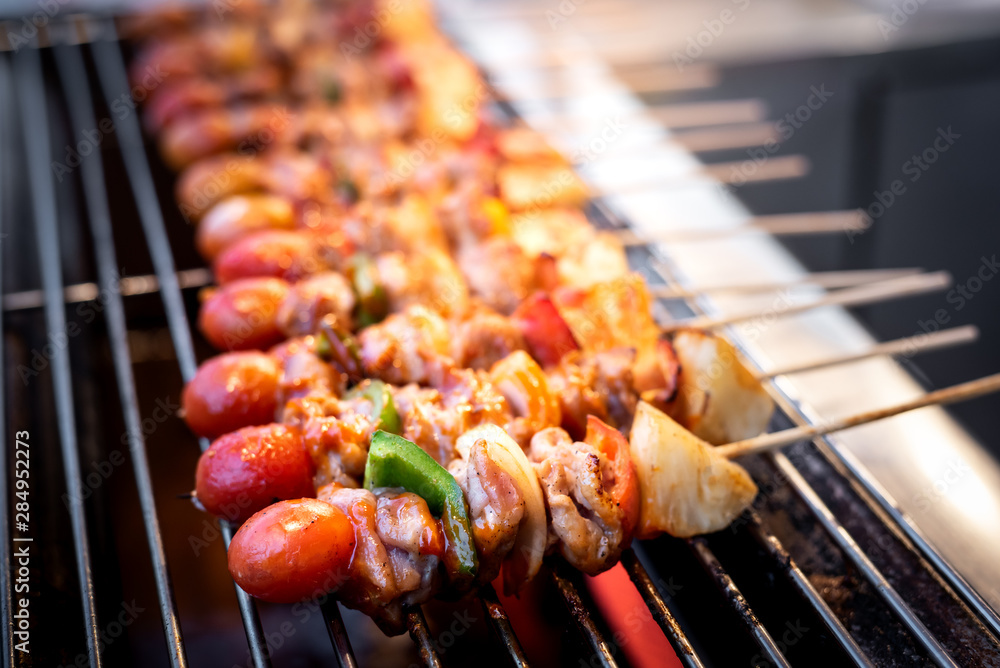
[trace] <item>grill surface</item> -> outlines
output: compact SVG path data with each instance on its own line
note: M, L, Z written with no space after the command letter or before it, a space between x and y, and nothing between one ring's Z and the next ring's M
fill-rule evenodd
M144 144L136 113L114 114L114 101L129 95L122 48L114 39L88 42L88 35L114 36L112 21L82 18L52 25L38 37L47 48L26 47L0 57L0 98L4 107L0 131L3 286L8 293L43 288L45 310L21 309L3 313L6 425L3 475L11 490L12 434L23 429L31 432L33 522L32 655L13 651L10 564L12 540L8 496L0 500L5 656L9 665L83 665L256 665L282 664L298 628L305 628L299 665L357 665L350 637L364 639L364 662L383 664L355 612L342 619L338 604L328 599L319 608L334 651L314 649L319 623L309 613L297 628L282 609L257 605L237 588L236 600L246 634L247 652L198 614L201 597L232 600L219 549L198 562L183 550L213 534L228 544L232 529L224 523L217 529L173 496L184 489L198 451L175 415L160 416L197 368L196 344L188 319L198 308L193 290L181 288L176 269L198 266L190 238L171 199L172 179ZM690 540L663 538L639 544L623 556L623 567L683 665L999 665L998 619L858 468L829 442L819 441L748 462L763 492L752 512L719 534ZM529 656L548 664L545 645L554 646L563 665L628 665L627 639L614 634L591 599L583 577L559 561L548 562L549 577L534 586L544 617L554 617L547 636L507 612L491 587L480 595L485 621L451 644L444 642L451 621L470 609L434 603L408 617L413 646L401 653L430 666L466 663L527 665ZM115 134L102 138L68 175L55 174L49 164L106 117L114 121ZM116 288L122 274L156 273L159 293L123 297ZM670 261L652 248L631 249L634 266L661 271L670 283ZM62 286L90 280L99 287L99 299L67 307ZM775 385L772 392L785 414L775 418L775 428L805 420ZM590 211L596 225L624 225L598 201ZM143 613L125 623L128 601L137 591ZM698 312L698 303L669 303L674 314ZM498 640L489 651L482 650L488 631ZM116 469L129 460L135 480ZM145 532L145 546L137 550L138 531ZM168 560L180 593L174 594Z

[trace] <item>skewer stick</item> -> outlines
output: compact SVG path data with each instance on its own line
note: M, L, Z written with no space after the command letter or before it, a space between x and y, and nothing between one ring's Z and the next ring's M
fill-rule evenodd
M718 453L730 459L742 456L770 451L801 441L808 440L821 436L879 420L924 407L957 403L1000 391L1000 373L928 393L916 399L885 408L870 411L816 425L808 425L771 433L721 446L716 449Z
M744 224L735 227L708 229L685 229L673 230L667 229L641 233L628 229L619 230L615 232L620 242L626 246L644 245L656 242L677 242L698 241L725 238L750 232L767 233L773 235L791 235L840 232L865 229L869 224L863 212L859 210L773 215L754 217Z
M830 289L852 287L922 273L921 268L900 268L896 269L852 270L811 273L786 281L735 283L700 286L692 289L687 289L669 285L650 286L649 291L652 296L659 299L676 299L691 298L707 294L728 293L745 294L777 291L797 287L820 287Z
M591 187L592 196L605 198L626 195L653 193L678 185L687 185L706 179L729 185L739 185L800 178L806 176L810 170L810 163L803 155L791 155L772 158L755 166L753 172L745 175L742 170L747 163L743 161L726 162L703 165L679 174L663 176L646 181L636 181L603 189Z
M922 274L883 281L829 293L818 299L805 303L793 304L781 310L775 310L773 314L782 316L795 314L826 306L859 306L907 296L912 296L945 289L952 284L952 277L947 271L940 271L927 274ZM759 311L716 317L704 316L663 324L662 331L669 332L687 328L711 329L752 319L761 316Z
M741 99L737 100L715 102L651 105L643 109L621 114L625 123L633 123L647 117L670 129L695 128L705 128L741 124L761 123L767 118L767 108L763 101L758 99ZM545 114L531 119L529 124L545 131L593 133L600 130L600 122L596 125L593 116L584 116L568 111L546 110Z
M878 343L861 352L836 356L805 363L788 365L768 370L757 375L758 380L764 380L778 376L814 370L884 355L912 354L932 351L957 346L976 341L979 337L979 330L973 324L934 332L901 338L891 341Z

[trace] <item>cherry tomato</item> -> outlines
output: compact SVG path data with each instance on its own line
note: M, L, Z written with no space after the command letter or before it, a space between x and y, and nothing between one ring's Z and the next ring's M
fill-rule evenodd
M240 278L268 276L281 278L293 282L327 268L321 256L319 245L312 234L302 231L268 230L250 234L238 240L220 253L215 260L213 267L217 279L222 285Z
M295 224L295 217L292 205L286 198L264 194L249 194L245 195L235 195L219 202L210 209L199 223L196 238L198 249L202 256L209 260L213 259L227 247L241 238L258 231L269 229L292 229Z
M281 371L278 361L270 355L253 351L223 354L202 363L192 381L185 388L181 399L187 424L197 435L213 438L246 426L267 424L274 421Z
M220 437L201 455L196 472L196 497L206 511L232 521L242 521L275 501L313 495L315 491L313 483L314 466L299 428L280 424L246 427Z
M253 515L236 533L230 545L228 556L229 570L236 583L252 596L274 603L291 603L315 597L337 589L348 579L355 546L354 528L347 515L335 506L315 498L304 498L278 502Z
M223 286L212 293L202 306L199 316L199 328L212 345L219 349L230 350L264 349L279 342L285 338L277 323L277 314L280 306L289 293L289 284L282 279L261 277L238 280Z

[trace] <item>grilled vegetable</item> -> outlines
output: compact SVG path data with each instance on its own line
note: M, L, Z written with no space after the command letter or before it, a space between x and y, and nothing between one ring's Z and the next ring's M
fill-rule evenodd
M289 285L286 281L276 278L249 278L235 281L211 292L203 304L199 316L199 328L211 344L217 349L230 350L264 349L280 342L285 338L278 325L276 317L280 305L288 295Z
M192 431L200 436L214 438L247 426L266 424L272 422L275 416L281 371L280 365L274 357L260 352L249 351L220 355L207 361L199 367L196 375L183 391L182 402L185 420Z
M580 348L569 327L547 294L539 292L526 299L513 313L512 318L520 329L531 354L544 368L557 364L565 354Z
M318 499L304 498L277 502L253 515L233 537L228 553L229 570L236 583L252 596L274 603L290 603L318 596L337 589L349 579L351 561L355 546L354 529L348 517L337 507Z
M196 474L196 500L206 511L234 522L242 521L276 501L315 495L313 476L315 469L299 428L278 424L243 428L219 438L200 457Z
M636 532L637 538L652 538L662 532L679 537L688 537L720 530L726 527L751 504L757 492L757 487L743 468L719 455L712 446L690 433L668 416L645 402L639 402L629 440L631 456L636 468L640 492L639 523Z
M441 519L447 543L444 564L453 584L459 589L471 582L477 571L477 557L463 492L452 475L414 443L400 436L379 430L373 436L364 478L364 488L398 487L422 497L433 514Z
M381 321L387 315L389 308L389 303L387 294L381 283L375 263L369 255L359 253L352 257L349 266L349 275L357 298L356 313L356 319L359 326L364 327Z
M388 385L379 379L369 380L364 381L344 395L345 399L365 398L371 402L371 416L379 429L397 435L402 433L403 428L401 419L397 411Z
M608 459L611 465L613 485L607 490L613 502L622 510L625 538L622 542L627 545L631 538L639 518L639 489L636 471L630 452L629 443L620 432L592 415L588 416L586 434L583 441L593 446Z

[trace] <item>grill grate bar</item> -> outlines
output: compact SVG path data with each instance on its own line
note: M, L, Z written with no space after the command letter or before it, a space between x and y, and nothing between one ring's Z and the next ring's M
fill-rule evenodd
M580 574L574 571L560 559L552 559L550 563L552 578L570 614L576 622L578 628L594 652L593 658L599 659L601 665L607 668L613 668L617 666L611 647L596 624L589 608L584 602L579 591ZM593 661L589 661L587 665L593 665Z
M14 647L12 619L11 539L8 496L4 492L0 497L0 598L0 623L3 629L3 649L4 665L14 666ZM7 57L0 59L0 99L6 100L3 117L0 121L0 194L10 192L7 186L7 161L3 158L10 153L8 146L11 136L11 96L10 73ZM8 489L8 474L5 383L0 381L0 488ZM0 199L0 239L8 221L6 199ZM3 368L4 364L3 338L0 334L0 377L6 379ZM0 294L2 294L2 278L3 274L2 253L0 253ZM0 313L0 333L3 332L3 313Z
M777 562L781 565L795 589L815 610L826 627L837 640L857 666L869 667L873 665L843 625L792 559L776 537L766 531L761 524L760 518L755 511L751 511L750 519L747 525L747 530L757 543Z
M527 658L513 629L510 620L497 595L492 585L487 584L480 590L479 595L484 609L487 614L491 627L508 651L511 663L518 668L527 668L528 664Z
M158 280L172 338L183 379L188 382L197 370L196 360L187 317L160 208L139 127L134 115L129 114L122 118L114 114L114 122L130 183ZM123 60L117 41L97 41L90 45L107 105L129 88ZM251 597L234 583L253 665L257 668L269 668L271 664L258 613ZM226 522L219 521L227 550L233 534L233 528ZM209 446L207 439L199 439L201 449L205 450ZM111 35L116 35L113 22L109 21Z
M322 612L330 638L336 652L339 665L343 668L357 668L358 664L354 656L349 637L346 631L337 601L331 596L326 596L322 604Z
M758 619L731 578L726 572L703 538L694 538L687 541L696 558L713 580L720 591L730 603L754 638L758 645L773 665L786 668L790 668L790 664L786 660L773 639Z
M425 617L418 606L407 610L407 625L410 637L417 644L422 662L428 668L442 668L442 664L429 631Z
M927 540L909 517L892 501L886 495L854 459L852 455L842 449L829 446L825 438L816 442L818 451L836 468L853 481L861 499L878 515L880 510L885 513L903 533L920 555L928 561L991 632L1000 642L1000 616L944 558Z
M46 296L45 317L49 334L66 331L65 307L62 300L63 286L55 192L52 174L47 163L51 153L46 97L40 50L28 47L14 57L16 86L26 135L35 145L27 153L31 195L42 282ZM92 563L83 498L68 347L54 345L51 362L60 441L79 583L85 620L88 654L92 668L98 668L102 663L92 570Z
M621 558L621 563L652 614L660 626L681 662L689 668L703 668L704 665L695 652L678 622L669 609L658 588L631 547L623 552Z
M129 352L124 307L121 294L111 291L104 310L113 360L142 514L155 577L162 618L172 667L179 668L187 665L176 604L172 589L154 496L133 371ZM118 284L117 262L105 184L103 163L100 151L94 151L83 159L81 177L101 285ZM82 63L82 54L79 48L63 46L53 48L57 66L75 135L79 135L88 128L97 127L86 71Z
M809 508L829 534L866 579L878 592L882 599L911 632L936 665L952 667L957 666L934 636L928 630L905 601L880 572L820 498L786 456L780 453L766 455L771 463L789 479L798 495Z

